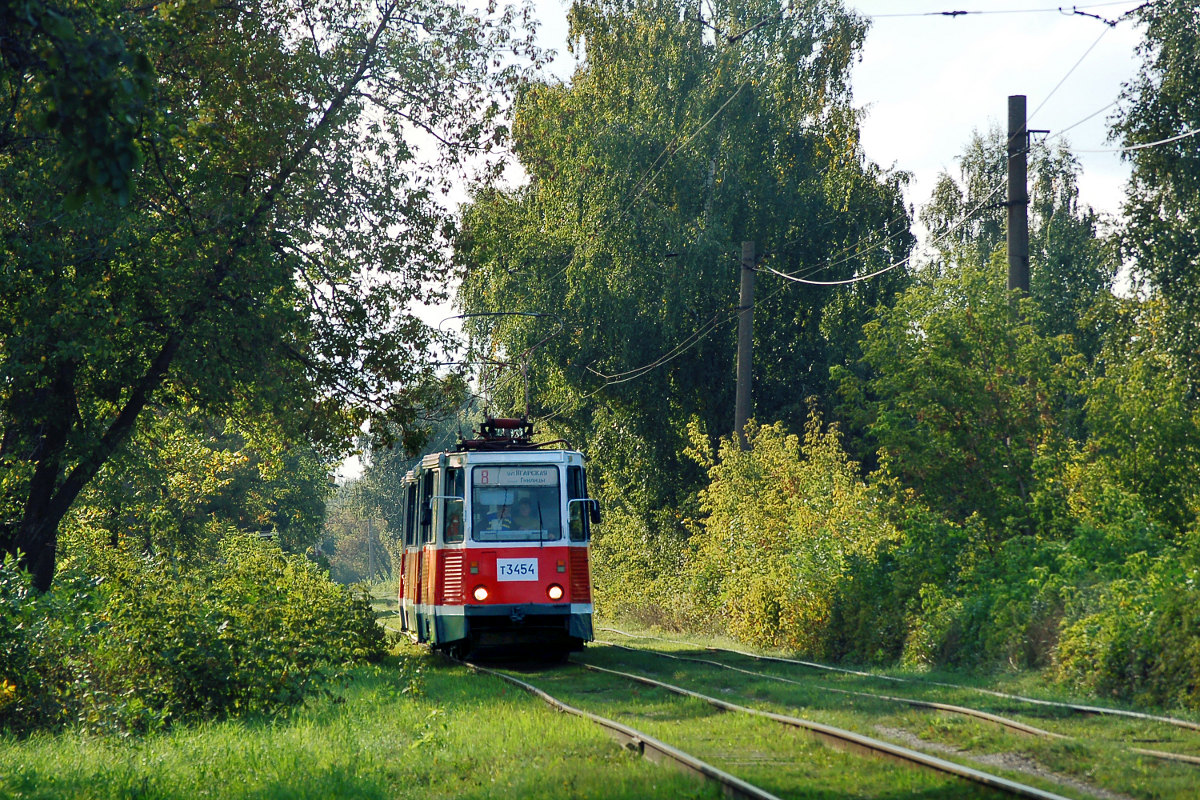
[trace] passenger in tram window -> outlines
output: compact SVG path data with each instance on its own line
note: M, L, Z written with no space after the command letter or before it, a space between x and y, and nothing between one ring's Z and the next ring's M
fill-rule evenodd
M537 530L541 528L541 524L536 514L534 513L531 501L528 497L523 497L518 500L513 521L515 529L520 530Z
M493 506L487 517L487 528L490 530L509 530L513 528L513 522L510 515L510 506L506 504Z

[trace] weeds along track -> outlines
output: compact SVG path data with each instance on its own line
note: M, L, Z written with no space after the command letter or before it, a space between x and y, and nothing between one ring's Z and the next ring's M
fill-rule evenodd
M618 722L569 705L531 684L507 673L470 663L460 662L475 672L500 678L532 694L559 711L587 719L603 728L624 747L636 751L648 760L669 765L719 785L725 796L741 798L748 800L781 800L777 796L755 786L702 760L669 745L645 733Z
M1041 737L1066 739L1070 737L1048 731L1007 718L984 711L967 707L876 693L851 690L825 686L825 691L848 696L877 699L904 704L916 707L963 715L993 723L1013 731ZM713 660L675 655L661 651L633 648L620 644L597 640L598 644L633 652L650 653L661 658L707 665L759 678L798 685L805 685L801 682L788 678L741 668Z
M635 647L601 641L587 652L587 660L612 669L619 658L657 676L667 673L672 681L729 700L733 695L752 699L752 705L790 713L798 707L804 716L992 769L1045 778L1057 788L1100 797L1195 797L1200 740L1191 721L1140 712L1099 715L1088 710L1093 706L1048 701L1022 702L1033 698L948 683L899 678L708 646L675 639L635 636L611 629L602 629L638 640Z
M712 647L668 638L633 634L613 628L602 627L596 630L617 634L632 639L654 640L703 649L707 651L733 654L756 660L800 666L811 669L898 683L922 685L974 692L1020 703L1067 710L1075 713L1114 716L1159 723L1190 730L1200 732L1200 722L1130 710L1045 700L981 688L937 681L882 675L808 661L752 653L734 649Z
M650 759L667 762L721 784L726 793L741 797L783 797L819 794L877 796L888 795L957 798L1012 797L1064 800L1064 795L844 729L788 715L747 707L660 681L650 677L576 661L571 666L537 672L535 677L470 664L474 670L499 677L532 693L559 710L585 717L600 725L626 746L633 746ZM809 736L780 735L780 725Z
M827 686L823 691L854 697L869 698L924 708L950 714L958 714L989 722L1012 731L1049 739L1072 740L1078 737L1046 730L1010 718L979 709L958 705L890 695L876 692L859 691ZM683 656L655 650L634 648L611 642L597 641L607 646L634 652L649 653L661 658L703 664L763 679L804 686L802 681L759 671L749 670L714 660ZM1200 756L1136 747L1128 747L1130 753L1200 766ZM1147 715L1139 715L1152 720L1163 719ZM953 685L935 683L931 685L948 687ZM1074 708L1069 704L1057 704L1069 709ZM1004 698L1010 695L988 692Z

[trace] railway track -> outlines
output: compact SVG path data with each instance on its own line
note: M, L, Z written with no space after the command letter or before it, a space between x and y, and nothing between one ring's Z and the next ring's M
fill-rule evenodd
M1018 772L1042 775L1062 787L1101 797L1145 796L1150 797L1194 797L1200 749L1193 722L1172 717L1118 709L1103 709L1115 713L1098 715L1092 706L1041 700L982 689L982 696L1001 698L1006 702L982 701L985 711L970 700L975 687L897 678L820 665L831 678L814 675L808 662L709 647L674 639L661 639L668 646L598 642L602 647L589 649L589 659L611 667L618 652L645 671L670 674L672 681L727 698L731 693L753 698L753 704L777 711L805 707L803 714L822 721L836 715L834 696L846 698L847 708L841 717L852 730L869 733L916 748L991 767L1000 764ZM726 686L696 670L720 670L737 677ZM938 687L933 694L950 695L944 689L953 689L961 696L950 703L928 698L929 687ZM944 718L946 722L921 721L916 711ZM898 687L895 691L880 691L877 679ZM655 659L677 667L655 666L644 658ZM880 717L902 718L902 723L879 722ZM755 659L766 666L757 668L741 659ZM778 691L765 688L769 682L783 685ZM881 707L886 703L901 709L888 712ZM980 726L998 730L988 735ZM1157 749L1146 745L1160 741Z
M1076 737L1050 731L1016 720L979 709L959 705L908 698L873 692L857 691L825 686L825 691L846 696L869 698L929 709L951 714L957 714L988 722L1015 732L1047 739L1072 740ZM768 680L803 685L802 682L773 674L745 669L713 660L681 656L654 650L632 648L612 642L598 641L599 644L635 652L649 653L661 658L707 665ZM1128 751L1133 754L1193 765L1200 766L1200 756L1138 747L1127 747ZM1138 714L1138 718L1162 721L1181 722L1175 719ZM1068 704L1055 704L1068 709L1085 708ZM1001 697L1015 697L997 692L986 692ZM962 688L945 683L932 685L957 688ZM1190 724L1176 726L1191 729ZM853 673L865 676L869 673Z
M571 662L571 667L539 674L540 687L524 677L470 663L470 669L505 680L536 696L558 710L586 718L604 728L623 745L638 750L644 757L682 769L719 784L728 797L765 798L810 793L815 788L787 791L788 781L778 779L791 768L805 773L810 763L821 759L786 746L789 736L776 739L786 745L769 754L751 753L762 745L727 739L714 749L712 739L707 740L708 748L724 755L733 769L751 767L750 774L737 776L701 757L628 724L580 707L587 699L572 705L543 686L548 682L559 684L556 693L580 694L577 669L617 680L616 688L582 690L593 697L603 690L630 697L630 692L619 687L619 682L631 682L717 709L721 716L742 716L801 731L848 754L834 769L846 773L871 772L873 779L889 786L888 780L915 780L914 794L929 792L930 796L961 797L1018 797L1039 800L1067 800L1064 795L940 758L876 738L797 717L751 708L666 683L644 675L609 669L592 664ZM919 779L883 777L887 770L906 772L903 767L914 768L925 774ZM678 715L691 720L694 711L649 712L648 717ZM884 766L863 767L862 755L887 760ZM636 716L637 709L617 708L616 715ZM756 758L767 768L754 770ZM760 785L765 771L768 785ZM823 790L817 777L815 786Z
M649 760L673 767L719 785L727 797L743 798L747 800L781 800L779 797L643 732L616 721L569 705L530 683L504 672L461 661L474 672L493 676L510 683L539 698L556 710L586 719L601 727L624 747L635 751Z
M1200 732L1200 723L1189 720L1122 709L1052 701L957 684L876 674L814 662L752 653L740 650L699 645L682 640L632 634L614 628L602 627L596 630L622 635L632 639L655 640L699 648L708 651L730 653L756 660L795 665L811 669L898 683L923 685L974 692L1020 703L1067 710L1075 713L1114 716L1154 722Z
M848 696L869 698L889 701L924 708L963 715L990 722L1013 731L1048 738L1057 738L1064 739L1068 737L981 710L955 705L880 694L827 687L827 691ZM640 650L611 642L597 640L598 644L634 652L650 653L658 657L681 661L708 665L760 678L799 685L803 684L788 678L740 668L712 660L680 656L652 650Z
M632 636L610 628L638 646L599 641L569 664L554 668L493 670L480 665L466 665L516 685L560 711L590 720L623 745L652 761L668 764L718 785L726 796L756 798L823 795L835 796L1014 797L1128 800L1138 797L1193 797L1199 757L1123 746L1119 756L1109 743L1094 744L1071 727L1055 729L1071 713L1084 715L1070 704L1031 704L1033 717L1048 717L1049 727L963 704L910 696L932 684L834 668L813 674L807 662L709 648L679 640ZM1177 762L1163 767L1145 766L1130 780L1113 780L1109 764L1140 755ZM1157 715L1113 716L1113 725L1148 725ZM884 678L896 690L861 689L875 678ZM1189 726L1168 726L1182 737L1191 735ZM802 735L769 732L763 727L786 728ZM834 764L824 752L845 759ZM757 659L760 668L742 659ZM1194 748L1200 741L1182 743Z

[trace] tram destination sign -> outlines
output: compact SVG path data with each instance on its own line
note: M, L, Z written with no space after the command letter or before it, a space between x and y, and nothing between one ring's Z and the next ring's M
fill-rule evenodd
M475 486L517 487L522 486L556 486L558 482L558 469L553 466L513 466L511 467L476 467L473 472L473 482Z

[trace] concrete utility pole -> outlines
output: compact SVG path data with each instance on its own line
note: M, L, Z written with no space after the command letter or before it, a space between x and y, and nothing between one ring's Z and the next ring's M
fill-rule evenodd
M1028 296L1030 289L1027 174L1027 156L1029 148L1029 138L1026 115L1026 95L1016 95L1008 97L1008 137L1007 150L1008 160L1007 233L1008 265L1008 289L1019 289Z
M736 377L735 432L744 450L748 447L744 430L751 413L751 403L753 320L755 252L755 243L751 241L743 241L742 247L740 278L739 317Z

